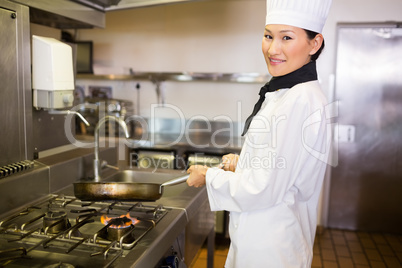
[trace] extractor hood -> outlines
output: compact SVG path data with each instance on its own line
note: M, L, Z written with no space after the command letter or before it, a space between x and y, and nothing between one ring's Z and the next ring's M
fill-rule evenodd
M184 2L198 1L196 0L70 0L72 1L80 3L94 8L99 10L106 11L126 9L158 5L177 3Z
M198 0L120 0L118 4L116 5L112 5L108 7L105 8L106 11L117 10L134 8L150 6L176 3L180 3L196 1ZM103 0L106 1L108 0Z
M30 21L33 23L44 25L55 28L64 29L100 28L105 28L105 12L109 11L135 8L149 6L196 1L198 0L9 0L29 7L30 13Z
M70 0L10 0L12 1L29 7L30 22L47 26L54 28L65 29L97 28L105 28L105 14L103 10L99 10Z

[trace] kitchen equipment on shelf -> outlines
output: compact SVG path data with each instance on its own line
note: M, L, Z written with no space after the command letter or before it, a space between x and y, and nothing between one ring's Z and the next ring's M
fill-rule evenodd
M140 168L166 169L175 169L177 164L175 160L176 160L176 151L168 149L166 150L160 149L140 148L133 151L130 155L130 163Z
M133 136L134 131L135 127L134 121L130 121L128 118L134 115L133 102L125 100L117 99L93 98L87 97L89 98L85 98L85 103L81 107L80 112L89 122L91 126L87 126L78 121L77 133L87 135L94 135L95 127L99 120L101 118L106 115L114 116L123 120L126 122L130 136ZM109 123L105 129L105 134L119 136L121 134L119 129L117 125L113 123Z
M188 155L187 162L187 166L189 167L193 165L200 165L213 166L217 166L221 163L223 154L204 153L192 152L186 152L185 155Z

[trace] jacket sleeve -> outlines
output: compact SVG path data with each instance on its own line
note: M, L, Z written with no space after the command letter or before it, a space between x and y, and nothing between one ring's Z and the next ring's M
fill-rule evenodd
M209 169L206 176L206 185L212 210L224 210L240 212L262 209L274 206L282 202L293 204L296 198L308 199L317 188L316 170L318 166L324 164L312 156L306 148L310 147L321 151L325 134L325 119L322 119L322 107L320 103L315 104L305 97L286 101L278 105L274 104L263 109L253 120L241 152L235 173L216 169Z

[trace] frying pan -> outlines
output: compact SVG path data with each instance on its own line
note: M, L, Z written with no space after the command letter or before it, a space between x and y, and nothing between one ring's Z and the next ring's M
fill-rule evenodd
M84 201L122 200L127 201L155 201L162 197L164 187L179 184L184 182L188 179L189 175L184 176L173 179L161 184L155 183L146 183L124 182L74 182L74 193L77 198Z

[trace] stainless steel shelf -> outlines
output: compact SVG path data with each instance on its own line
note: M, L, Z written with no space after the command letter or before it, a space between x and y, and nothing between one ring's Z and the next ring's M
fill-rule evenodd
M189 72L181 73L173 73L165 72L161 73L153 72L139 72L134 74L126 75L115 75L111 74L105 75L83 74L77 74L77 79L102 80L116 80L120 81L141 80L148 80L152 82L170 81L183 82L194 82L198 81L213 82L223 82L246 83L264 83L268 82L271 77L270 75L264 75L256 73L193 73Z

